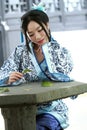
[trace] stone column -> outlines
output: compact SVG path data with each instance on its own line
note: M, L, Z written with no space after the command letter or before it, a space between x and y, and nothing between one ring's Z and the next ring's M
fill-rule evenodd
M26 106L16 107L2 108L1 109L2 114L4 118L5 124L5 130L36 130L36 106L34 105L30 106Z

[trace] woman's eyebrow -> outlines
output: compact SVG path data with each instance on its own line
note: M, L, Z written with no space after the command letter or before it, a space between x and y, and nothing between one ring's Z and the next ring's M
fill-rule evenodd
M37 30L41 28L41 26L39 26L34 30ZM28 31L29 34L34 32L32 31Z

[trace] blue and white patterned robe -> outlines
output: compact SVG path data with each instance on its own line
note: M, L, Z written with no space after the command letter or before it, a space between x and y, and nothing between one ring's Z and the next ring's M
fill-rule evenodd
M26 79L22 79L12 84L15 85L25 82L37 81L46 80L46 78L50 80L57 81L63 81L61 82L69 81L71 80L69 76L68 75L71 71L73 67L72 59L71 58L70 54L67 49L60 46L56 41L52 39L51 42L47 43L42 46L42 51L44 56L45 64L46 68L47 66L47 70L43 72L42 68L41 67L38 63L33 50L32 43L30 43L31 52L28 51L25 44L18 45L15 49L14 51L4 63L0 70L0 84L1 86L5 86L8 79L10 73L14 71L18 71L21 72L25 69L27 68L31 70L33 70L32 71L28 73L24 76L25 78ZM68 126L68 118L67 114L68 110L67 106L61 101L63 100L56 100L58 101L53 101L47 104L43 104L39 106L38 107L38 112L37 114L45 113L49 113L56 117L56 119L58 119L62 127L65 128ZM45 75L43 76L41 78L41 75Z

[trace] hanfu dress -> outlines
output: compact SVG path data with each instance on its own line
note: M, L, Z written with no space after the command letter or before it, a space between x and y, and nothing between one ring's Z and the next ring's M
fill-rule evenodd
M71 71L73 67L72 59L69 51L65 48L60 46L60 44L52 38L50 42L43 45L42 46L42 51L44 56L44 60L40 63L39 64L37 60L33 49L33 45L30 41L29 46L31 51L29 52L25 44L21 44L16 47L14 51L8 58L0 69L0 86L8 86L7 81L11 72L16 71L21 72L27 68L27 69L31 70L31 71L25 74L23 78L9 85L18 85L22 83L29 82L37 81L50 80L57 82L69 82L72 80L69 76L69 74ZM60 123L60 125L63 129L67 127L68 127L68 109L65 103L64 104L62 100L58 100L42 104L38 106L37 105L38 110L37 112L37 116L44 114L47 114L49 118L50 114L51 115Z

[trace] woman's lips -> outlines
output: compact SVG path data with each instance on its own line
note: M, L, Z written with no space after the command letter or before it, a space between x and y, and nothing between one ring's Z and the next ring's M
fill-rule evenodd
M41 40L37 42L40 44L43 44L44 43L44 39Z

